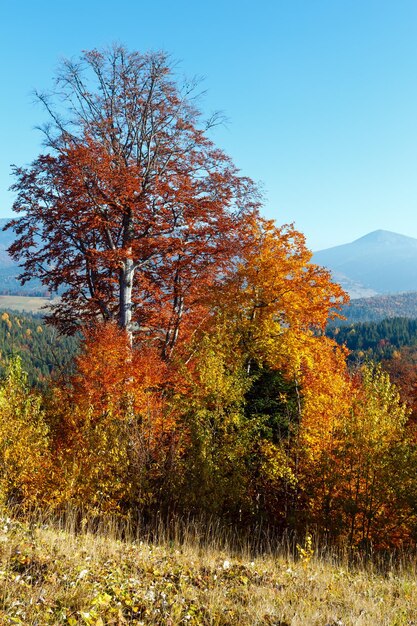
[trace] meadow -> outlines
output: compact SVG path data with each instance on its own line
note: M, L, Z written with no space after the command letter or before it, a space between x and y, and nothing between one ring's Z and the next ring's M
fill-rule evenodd
M364 625L397 626L417 623L417 585L415 560L406 556L395 564L387 563L380 567L376 561L350 563L347 553L321 552L308 538L293 551L289 542L256 554L249 547L231 548L226 535L217 528L204 528L192 522L175 538L177 529L160 526L152 538L145 532L131 532L127 527L109 520L93 527L85 519L77 526L78 516L71 514L53 522L38 518L22 523L3 512L0 519L0 623L5 625L38 626L88 625L95 626L131 624L176 626L180 624L230 626L274 625L279 626L360 626Z
M50 299L45 297L6 295L0 295L0 309L5 309L22 312L35 313L44 313L44 307L48 305L51 301Z

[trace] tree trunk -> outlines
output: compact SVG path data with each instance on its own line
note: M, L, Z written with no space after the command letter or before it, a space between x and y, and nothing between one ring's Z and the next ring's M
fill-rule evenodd
M127 256L120 271L119 323L120 327L126 331L129 343L132 347L133 340L132 319L132 291L134 274L135 268L133 259Z

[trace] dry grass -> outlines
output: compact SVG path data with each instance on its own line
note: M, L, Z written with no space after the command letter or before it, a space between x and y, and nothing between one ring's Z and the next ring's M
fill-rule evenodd
M21 312L37 313L39 312L44 313L45 311L44 307L50 304L51 300L45 297L23 296L0 295L0 309L6 309Z
M235 553L215 542L198 541L196 526L179 542L162 537L153 544L138 538L120 539L121 528L110 524L99 533L90 532L87 524L76 534L70 518L58 525L40 521L29 524L16 521L3 514L0 518L0 625L108 625L139 624L176 626L181 624L198 625L295 625L345 626L350 625L395 626L417 624L417 581L414 565L410 562L394 569L388 567L382 575L373 566L349 568L346 564L335 564L330 557L317 558L307 544L296 560L284 553L253 557L246 551Z

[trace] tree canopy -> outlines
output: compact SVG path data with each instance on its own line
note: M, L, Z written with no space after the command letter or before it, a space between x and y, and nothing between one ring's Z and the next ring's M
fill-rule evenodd
M202 293L225 269L225 262L238 252L245 216L257 210L258 194L252 181L239 175L231 160L209 140L207 131L213 121L203 124L195 102L195 85L176 81L172 64L165 53L138 54L117 45L109 50L85 52L78 62L64 61L56 78L53 94L38 94L50 116L50 124L44 127L47 151L26 168L15 167L17 197L13 209L21 216L8 224L19 236L8 251L24 265L23 281L37 275L51 291L62 290L61 300L54 308L51 319L64 332L73 332L81 322L116 321L132 337L152 336L166 357L172 353L182 326L192 330L201 315L196 306Z

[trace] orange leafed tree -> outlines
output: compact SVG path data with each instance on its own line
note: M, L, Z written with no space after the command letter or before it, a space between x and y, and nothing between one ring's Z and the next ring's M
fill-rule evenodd
M139 503L152 498L152 494L144 485L159 478L164 471L164 464L173 461L173 456L179 451L181 435L174 415L164 401L163 392L169 378L167 364L153 348L131 349L126 340L126 332L113 323L104 323L86 331L80 355L76 359L75 373L63 384L56 388L49 412L54 415L53 437L57 463L61 477L61 488L55 499L58 504L69 500L97 510L119 510L134 500Z
M229 323L241 337L242 348L248 352L248 372L252 361L283 369L293 373L299 369L301 362L308 352L308 345L312 338L322 334L329 318L336 313L336 309L348 298L340 286L332 282L329 272L311 262L312 254L306 246L304 236L291 225L276 227L273 222L256 216L246 224L243 250L230 278L225 280L213 297L218 299L214 306L218 313L228 319Z
M182 333L191 332L201 317L197 304L202 293L223 270L225 261L236 252L241 236L240 222L243 215L257 209L257 196L251 180L239 176L230 159L209 140L199 113L192 103L193 86L177 86L167 55L160 53L142 55L116 46L110 50L85 52L79 62L64 61L57 77L55 91L68 105L66 115L57 112L53 98L43 94L39 96L51 116L51 124L45 129L48 152L40 156L27 168L17 168L14 189L18 195L13 209L21 216L8 224L18 235L9 252L24 265L23 281L37 275L52 292L60 289L61 301L55 305L50 319L67 333L73 331L81 322L114 321L137 341L150 336L165 359L170 357Z
M338 509L345 518L349 542L368 546L372 543L378 547L397 545L410 540L410 532L416 523L416 445L407 426L409 411L400 398L397 388L391 383L388 374L379 366L369 365L363 367L356 380L357 390L348 418L343 425L338 453L339 496Z
M397 390L380 367L369 364L354 374L349 373L338 347L331 347L330 340L326 351L325 346L316 361L316 368L305 373L304 381L304 402L299 441L299 478L304 498L303 507L306 520L332 540L341 539L352 545L386 547L409 541L411 529L415 526L416 491L415 486L416 450L411 431L407 428L408 410L401 401Z
M342 462L337 459L337 452L342 444L344 424L348 421L357 390L347 368L345 350L337 345L330 338L322 337L320 342L310 345L310 357L304 362L300 378L303 392L303 407L296 452L298 463L297 474L300 486L300 494L305 515L311 524L316 524L324 533L337 535L343 522L340 518L340 511L335 512L335 502L340 484L340 477L338 471Z

